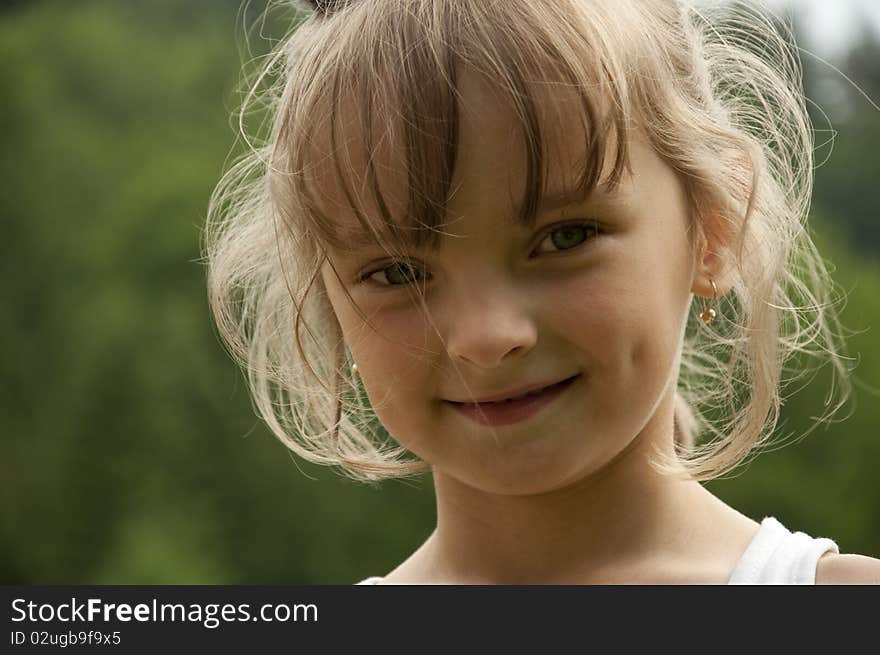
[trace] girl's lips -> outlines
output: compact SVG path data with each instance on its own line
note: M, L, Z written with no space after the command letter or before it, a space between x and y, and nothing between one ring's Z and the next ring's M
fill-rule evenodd
M581 374L572 377L550 386L538 392L517 400L479 403L457 403L446 401L453 408L468 418L482 425L501 426L517 423L531 417L561 395Z

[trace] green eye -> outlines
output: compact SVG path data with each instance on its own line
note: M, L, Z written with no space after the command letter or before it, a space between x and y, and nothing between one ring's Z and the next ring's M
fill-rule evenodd
M549 232L539 245L538 252L553 252L553 250L545 250L541 248L546 242L551 242L554 248L560 251L569 250L578 247L598 233L598 229L593 222L583 222L585 223L570 224L559 227Z
M406 262L396 262L388 266L365 274L362 279L365 281L372 279L379 274L385 275L385 282L376 280L377 283L383 286L397 286L411 284L422 281L427 279L423 271L417 267Z
M572 250L582 245L601 232L593 221L583 221L579 223L571 223L560 226L548 232L540 244L536 253ZM360 282L372 282L379 286L386 287L403 286L427 282L430 278L430 274L416 264L403 261L399 261L363 274L359 279ZM543 249L543 244L552 243L553 249Z

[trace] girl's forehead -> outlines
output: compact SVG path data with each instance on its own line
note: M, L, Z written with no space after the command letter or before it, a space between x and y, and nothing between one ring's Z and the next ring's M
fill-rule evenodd
M340 242L354 245L367 236L355 210L371 221L375 219L378 231L383 228L381 203L397 225L406 223L414 169L407 157L408 148L402 110L390 100L374 109L368 130L356 96L341 97L335 112L329 111L312 136L304 170L305 182L321 213L332 218ZM508 98L493 83L472 69L462 68L457 76L457 124L454 162L445 209L451 218L465 210L518 213L523 203L527 185L529 152L524 125ZM592 148L602 148L600 180L606 178L617 148L617 135L613 129L590 123L584 115L580 94L569 85L549 79L530 83L529 90L544 151L539 157L544 179L543 196L550 198L575 192Z
M513 208L520 205L527 175L527 143L522 123L509 103L483 79L474 74L464 75L461 84L463 100L460 106L460 128L453 189L458 185L504 189L504 198L491 198L492 202L508 201ZM600 127L586 124L578 94L570 88L547 81L531 85L531 99L536 110L537 125L544 143L545 193L553 194L575 187L587 157L589 132ZM595 143L605 143L608 139L600 138Z

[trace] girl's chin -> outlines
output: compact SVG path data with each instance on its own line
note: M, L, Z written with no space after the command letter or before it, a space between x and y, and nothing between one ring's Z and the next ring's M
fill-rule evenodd
M515 445L501 449L482 448L467 455L465 464L453 463L432 465L435 478L443 477L482 493L513 496L533 496L555 492L575 484L586 476L584 472L593 468L589 454L545 439L546 447L536 444L525 444L526 448L519 448Z

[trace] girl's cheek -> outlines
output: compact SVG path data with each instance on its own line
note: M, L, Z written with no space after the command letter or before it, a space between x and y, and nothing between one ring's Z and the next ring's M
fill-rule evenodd
M544 327L557 332L571 344L601 360L615 352L628 331L630 319L625 307L627 290L619 285L613 277L589 272L580 276L573 276L567 280L548 288L541 294L545 301L542 305L545 309Z
M349 342L359 367L364 373L364 382L372 382L377 394L384 393L384 387L396 379L398 388L423 388L426 364L434 358L431 333L419 310L411 308L407 311L392 311L374 312L364 307L364 313L371 318L371 327L358 318L359 324Z

